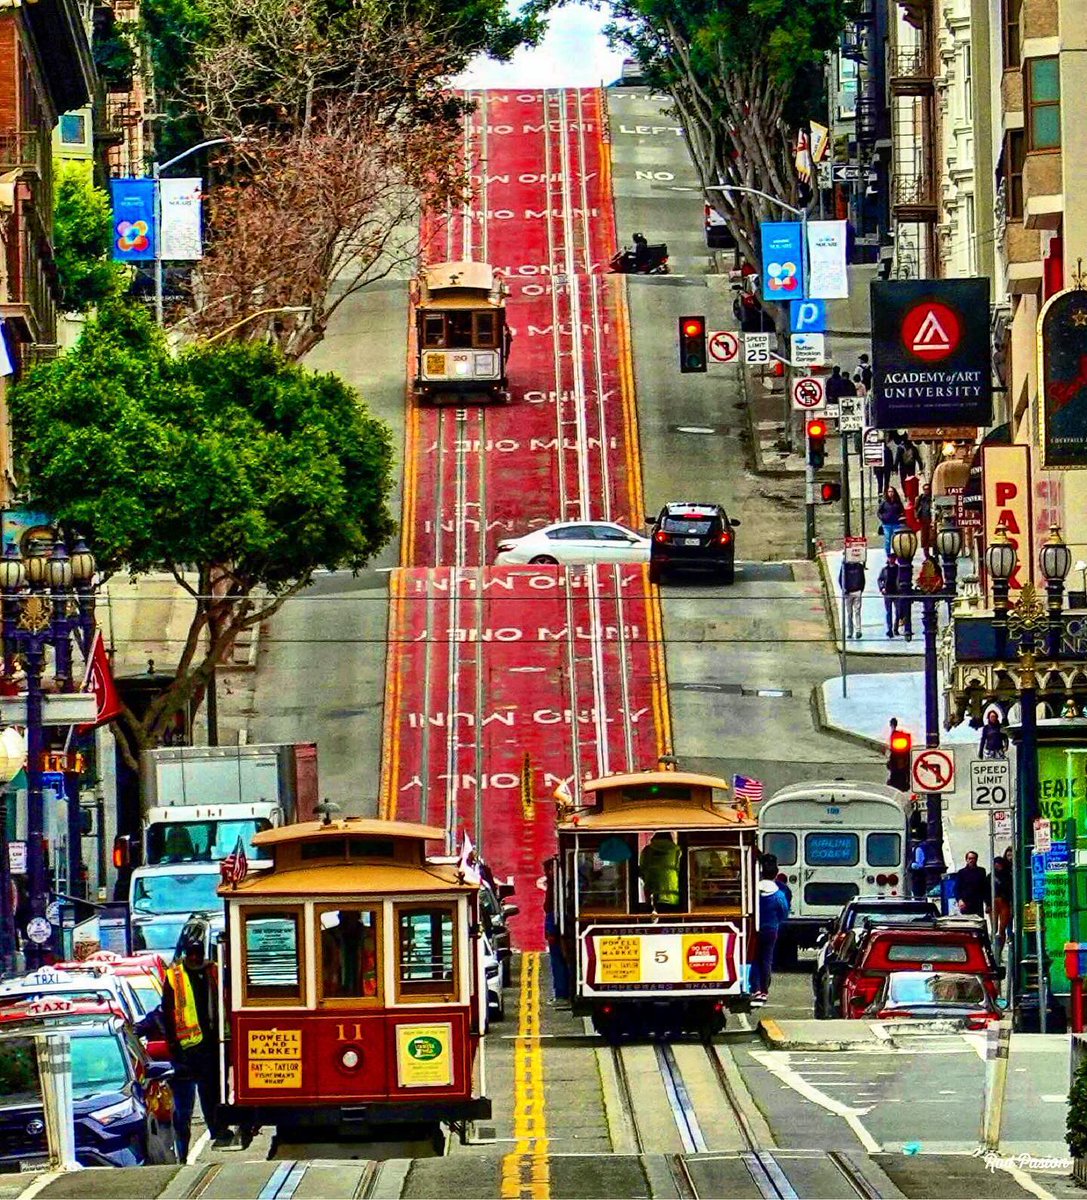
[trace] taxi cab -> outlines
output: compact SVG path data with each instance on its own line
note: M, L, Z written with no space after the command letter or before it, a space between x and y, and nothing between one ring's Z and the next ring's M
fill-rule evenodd
M952 972L976 976L982 980L987 993L995 1004L1003 972L994 958L987 925L981 917L944 917L897 926L855 928L848 936L834 970L840 984L831 1004L846 1018L865 1017L875 1005L890 975L900 972Z
M130 1026L109 1002L75 1001L56 996L29 1000L10 998L0 1001L0 1170L15 1171L40 1165L50 1159L41 1089L44 1037L66 1035L70 1040L75 1155L83 1166L133 1166L176 1162L172 1130L173 1098L170 1082L171 1068L150 1061Z

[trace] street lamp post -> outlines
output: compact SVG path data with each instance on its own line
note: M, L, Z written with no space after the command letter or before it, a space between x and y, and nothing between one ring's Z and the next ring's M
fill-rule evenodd
M213 146L231 143L241 139L229 137L221 137L204 141L182 152L164 163L152 163L152 176L154 181L155 229L154 247L155 317L157 325L162 326L164 319L163 290L163 259L161 251L161 219L162 213L160 183L161 173L194 154Z
M45 918L48 890L44 848L45 823L42 771L44 743L42 680L47 648L52 646L57 687L64 691L73 691L71 637L75 634L85 655L89 647L93 620L92 582L95 569L94 557L79 538L74 562L62 540L57 539L47 556L43 547L23 560L13 542L8 544L0 561L0 592L3 598L3 634L5 671L10 673L19 654L25 662L26 689L27 779L27 876L30 919ZM68 800L69 884L78 883L81 867L80 831L77 794ZM26 963L32 970L42 964L43 944L30 940ZM77 588L78 605L73 615L71 611L73 582Z
M942 564L942 573L934 558L926 557L918 574L917 585L920 595L914 592L911 580L913 562L918 546L917 536L912 529L900 529L892 536L892 548L899 561L898 605L909 606L919 597L921 601L924 644L924 695L926 748L939 748L939 723L937 651L939 601L945 600L950 604L954 598L957 580L957 560L962 547L962 533L954 523L944 525L937 534L936 545ZM926 792L926 842L925 846L926 890L938 884L947 867L943 859L942 792Z

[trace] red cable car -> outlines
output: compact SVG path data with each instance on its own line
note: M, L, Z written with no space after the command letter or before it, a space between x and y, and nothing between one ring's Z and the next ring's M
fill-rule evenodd
M220 888L227 911L223 1008L229 1020L225 1118L249 1128L274 1125L281 1142L306 1140L319 1130L325 1138L363 1138L391 1126L439 1136L444 1123L466 1138L468 1122L489 1117L492 1106L484 1094L482 1035L486 1013L486 981L478 911L478 887L456 866L428 861L425 844L444 839L444 830L420 824L349 818L291 825L258 833L252 841L272 853L272 868Z

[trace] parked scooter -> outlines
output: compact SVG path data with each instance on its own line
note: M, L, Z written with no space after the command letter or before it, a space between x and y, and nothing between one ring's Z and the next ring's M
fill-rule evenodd
M617 252L610 261L610 270L617 273L660 274L669 274L668 259L668 248L666 244L648 244L643 235L636 233L633 238L634 248L625 248Z

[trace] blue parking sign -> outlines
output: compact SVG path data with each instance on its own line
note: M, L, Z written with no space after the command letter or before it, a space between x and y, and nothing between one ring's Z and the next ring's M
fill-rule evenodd
M825 332L827 320L826 307L825 301L816 299L793 300L789 305L790 313L790 333Z

